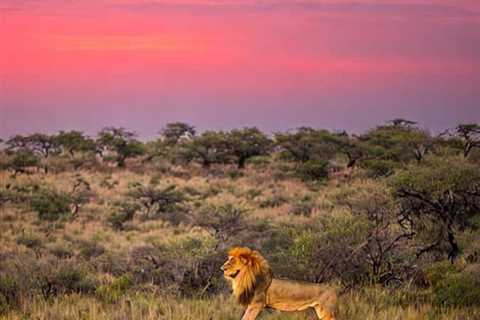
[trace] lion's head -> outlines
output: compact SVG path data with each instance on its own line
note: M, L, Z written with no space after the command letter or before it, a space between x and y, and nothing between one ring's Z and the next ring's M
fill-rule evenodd
M266 290L270 284L272 279L272 273L269 264L261 255L258 251L255 251L245 247L237 247L229 250L228 255L228 259L222 267L225 278L232 282L233 293L239 303L246 305L250 303L254 295L256 290Z

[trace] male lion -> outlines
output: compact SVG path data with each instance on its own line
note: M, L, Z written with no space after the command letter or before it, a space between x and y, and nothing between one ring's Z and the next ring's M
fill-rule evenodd
M233 294L238 302L247 308L241 320L255 320L264 308L269 308L284 311L301 311L311 307L314 309L319 319L324 320L334 320L337 300L337 289L331 286L308 283L286 280L274 279L268 262L263 258L259 252L245 247L239 247L231 249L228 253L228 259L221 268L224 272L224 277L230 281L233 289Z

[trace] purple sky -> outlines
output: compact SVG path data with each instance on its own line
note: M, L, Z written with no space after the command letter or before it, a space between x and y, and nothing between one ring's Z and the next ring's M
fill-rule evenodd
M90 0L74 1L52 0L1 0L0 8L0 137L5 138L16 133L49 132L79 128L92 135L104 126L121 126L134 130L146 138L154 137L165 123L178 120L192 123L200 129L223 129L255 125L268 132L304 126L310 126L359 132L396 117L409 118L434 131L451 127L460 122L480 122L480 2L476 0L262 0Z

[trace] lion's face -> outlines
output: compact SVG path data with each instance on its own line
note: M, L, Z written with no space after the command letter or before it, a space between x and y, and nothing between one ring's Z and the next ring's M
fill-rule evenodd
M225 262L221 268L222 269L224 273L224 277L230 280L232 280L236 278L245 266L242 262L240 258L232 256L229 256L227 261Z

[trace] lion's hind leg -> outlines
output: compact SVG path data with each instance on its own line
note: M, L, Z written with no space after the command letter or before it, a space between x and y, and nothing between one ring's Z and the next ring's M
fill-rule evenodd
M320 320L334 320L336 319L334 313L335 312L330 311L326 308L320 305L315 305L314 308L317 315Z

